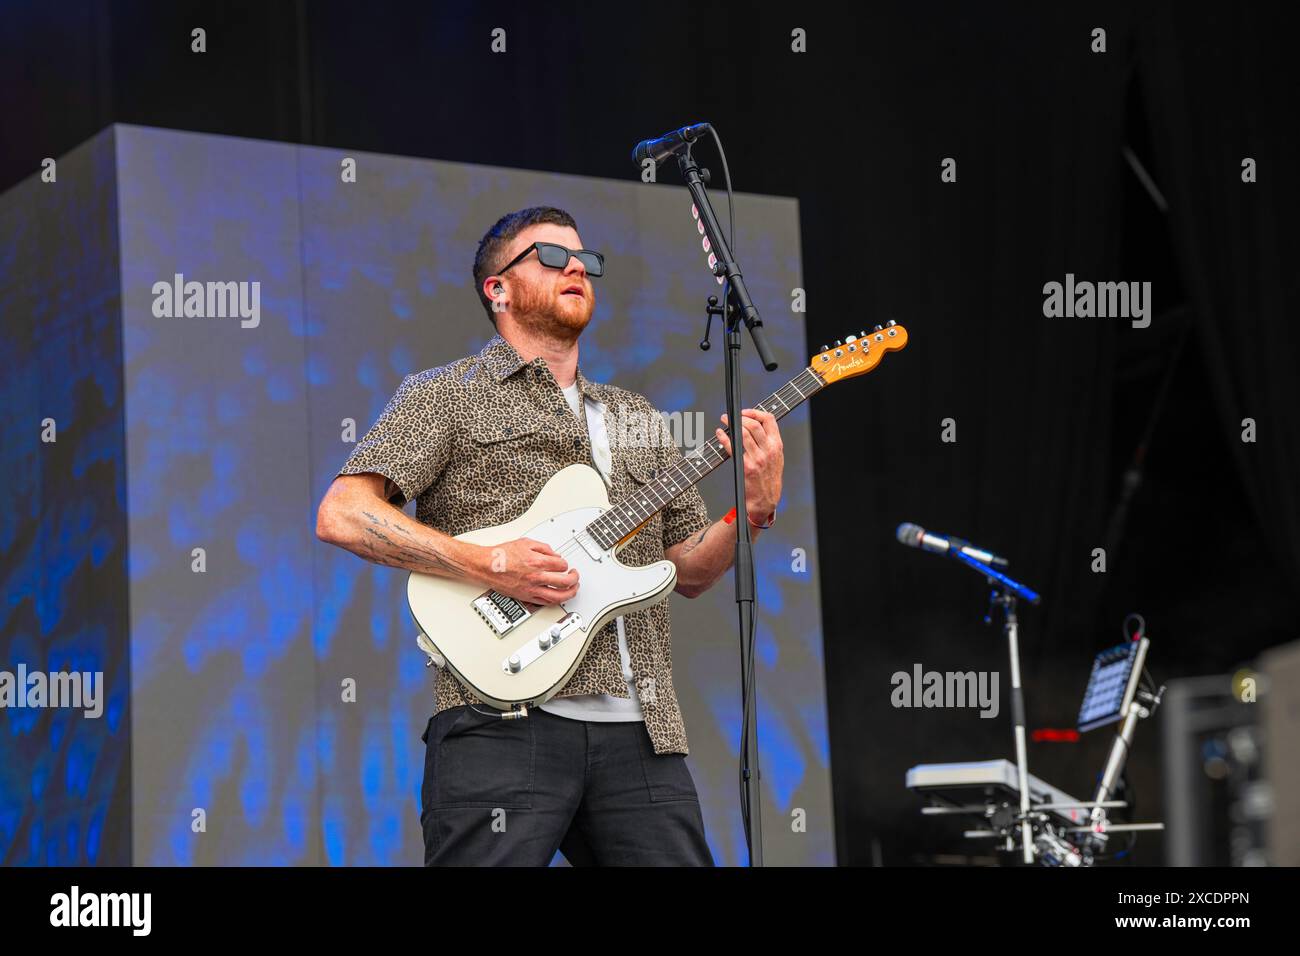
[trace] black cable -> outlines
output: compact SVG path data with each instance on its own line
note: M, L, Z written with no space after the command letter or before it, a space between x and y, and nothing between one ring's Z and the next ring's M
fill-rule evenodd
M1183 313L1183 324L1164 373L1141 437L1133 452L1131 460L1123 474L1120 494L1107 522L1104 543L1112 564L1116 561L1126 524L1129 506L1144 479L1145 464L1150 445L1168 396L1191 325L1183 305L1165 314L1170 316Z
M1145 682L1143 688L1153 695L1159 690L1158 685L1148 670L1144 665L1140 679L1140 682Z
M718 151L723 168L725 187L727 192L729 225L728 230L730 247L734 259L736 254L735 229L732 183L729 168L721 142L716 130L710 124L710 131Z
M756 607L757 601L756 597L750 608L749 632L750 636L747 672L742 674L742 729L740 745L740 759L738 771L743 829L748 853L751 860L753 855L751 824L748 796L751 788L758 785L758 776L757 767L749 768L753 774L748 783L745 778L745 756L748 752L750 717L755 702L754 663L756 656Z

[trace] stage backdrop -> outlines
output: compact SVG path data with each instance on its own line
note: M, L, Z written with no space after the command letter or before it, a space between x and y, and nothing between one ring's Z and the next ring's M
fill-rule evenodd
M79 601L91 658L129 645L129 666L108 675L126 716L110 732L54 711L21 722L4 713L0 851L6 863L94 862L105 823L131 833L131 860L143 864L414 864L420 862L419 795L432 684L405 608L403 572L377 567L314 539L314 509L336 471L405 375L478 351L493 331L473 292L470 270L476 241L501 213L528 205L556 204L575 214L584 243L607 254L607 269L579 359L587 376L643 392L663 412L682 412L673 430L687 450L710 434L721 410L721 336L700 352L704 298L720 289L707 272L685 190L676 185L591 179L115 125L87 145L101 163L65 167L56 184L29 179L0 200L6 251L28 243L24 270L10 253L0 264L6 322L34 341L48 341L68 325L121 327L65 377L62 357L37 351L41 370L5 387L25 394L5 464L30 469L42 419L53 402L120 422L100 429L103 478L86 488L85 463L46 456L41 484L67 498L106 499L86 520L106 527L58 564L65 578L107 554L125 568L129 586L91 607L92 593L60 591L41 548L3 557L8 603L1 659L55 671L66 662L58 614L26 615L31 627L14 628L15 608ZM808 405L783 420L787 467L780 521L759 543L758 673L765 849L772 864L834 863ZM745 860L735 783L741 713L731 574L694 602L673 595L674 669L710 843L719 864ZM801 282L797 204L791 199L737 195L738 248L781 370L763 374L746 340L744 390L750 405L789 379L807 362L803 317L792 305ZM245 283L244 315L168 316L156 283ZM119 270L83 270L74 303L32 272L37 259L92 264L116 255ZM730 471L720 470L701 485L714 518L726 511ZM19 521L33 543L66 533L33 512ZM124 521L102 482L124 471Z

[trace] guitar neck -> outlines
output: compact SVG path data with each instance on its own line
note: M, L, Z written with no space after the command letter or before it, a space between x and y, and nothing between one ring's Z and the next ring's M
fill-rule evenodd
M621 498L585 529L601 547L609 549L633 533L656 513L723 463L727 457L718 438L713 437L633 493ZM771 413L779 420L826 385L822 378L810 368L806 369L755 407ZM734 435L734 427L726 430L729 436Z

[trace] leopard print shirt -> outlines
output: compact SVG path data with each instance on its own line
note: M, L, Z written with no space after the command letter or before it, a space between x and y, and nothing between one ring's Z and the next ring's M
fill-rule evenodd
M576 461L595 467L585 421L572 413L559 385L541 356L525 364L513 346L497 333L479 353L405 378L382 413L359 443L338 474L378 473L401 489L391 500L400 507L416 499L416 519L451 536L508 522L526 511L551 476ZM673 684L669 600L624 615L624 631L646 727L656 753L689 753L687 735ZM683 457L658 412L640 393L588 380L578 368L577 381L582 395L664 427L659 442L612 442L611 502L629 494ZM659 511L619 553L620 562L635 567L664 559L664 550L711 525L700 491L692 486ZM556 697L596 694L630 697L622 672L615 621L599 630L580 665ZM435 714L456 705L482 702L446 669L435 671Z

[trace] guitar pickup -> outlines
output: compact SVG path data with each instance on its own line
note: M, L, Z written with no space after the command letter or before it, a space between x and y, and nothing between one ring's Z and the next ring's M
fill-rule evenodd
M490 590L472 601L473 605L478 614L496 633L498 637L503 636L532 614L527 608L517 600L494 590Z
M590 559L597 563L601 563L608 553L598 545L589 533L584 532L576 536L577 541L587 554Z

